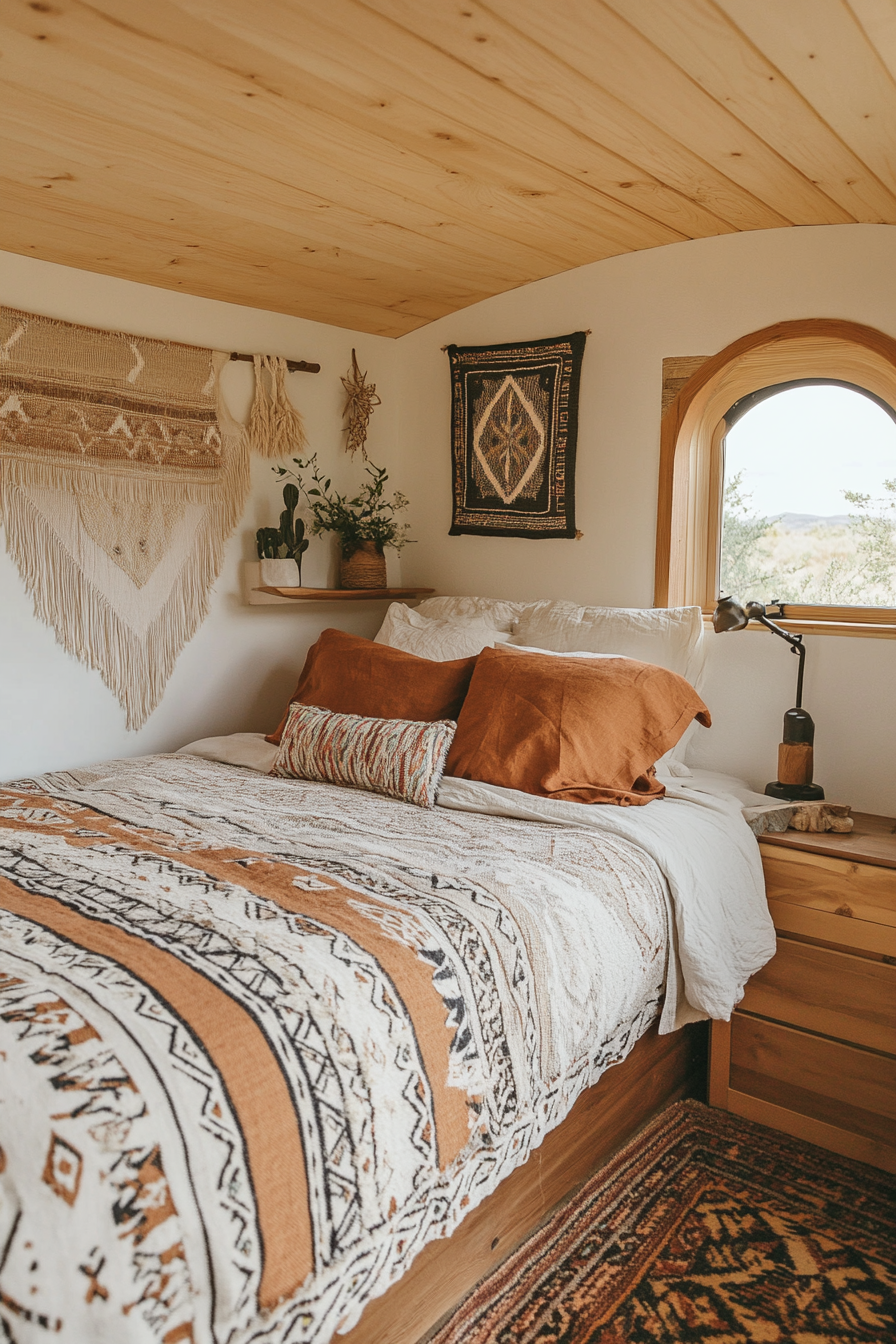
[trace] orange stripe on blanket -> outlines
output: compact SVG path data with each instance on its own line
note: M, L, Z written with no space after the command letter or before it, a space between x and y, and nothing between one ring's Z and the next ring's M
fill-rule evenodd
M343 933L372 956L392 981L410 1016L432 1097L438 1160L443 1171L466 1145L470 1136L468 1097L463 1089L447 1085L451 1049L456 1030L446 1022L446 1008L433 979L433 966L420 958L415 949L386 934L376 922L352 907L351 902L364 901L378 906L377 898L342 886L324 874L329 890L300 891L292 883L297 873L306 874L308 870L286 863L278 863L253 855L254 862L243 868L237 861L247 855L244 851L214 850L179 855L179 860L272 901L288 912L306 916Z
M269 1308L298 1288L313 1268L313 1250L305 1162L300 1130L287 1084L261 1028L239 1004L200 973L183 964L177 957L123 930L78 913L56 899L24 892L6 878L0 878L0 902L6 910L51 929L84 948L116 960L160 994L196 1033L222 1077L242 1130L256 1202L263 1254L259 1306Z
M65 833L79 826L104 832L115 840L163 856L271 900L292 913L303 914L345 934L374 957L393 982L411 1018L432 1097L439 1165L443 1171L466 1145L470 1137L468 1095L460 1088L447 1086L450 1052L456 1030L447 1023L445 1006L432 978L434 968L420 959L415 950L386 935L375 922L350 906L349 901L365 900L377 905L377 898L341 886L325 875L330 891L300 892L293 884L294 876L307 870L288 863L276 863L252 851L237 849L183 849L165 845L165 836L65 802L65 811L50 795L18 794L15 801L38 812L43 808L57 812L57 823L0 818L0 825L59 835L74 847L89 847L96 840ZM242 858L253 858L252 865L239 866Z

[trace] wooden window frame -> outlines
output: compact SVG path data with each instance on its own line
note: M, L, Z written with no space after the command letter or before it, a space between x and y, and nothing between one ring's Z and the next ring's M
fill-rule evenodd
M782 322L746 335L705 361L680 390L662 416L654 602L656 606L700 605L707 616L713 612L718 596L723 490L723 441L727 430L725 415L741 398L770 386L801 380L821 379L845 383L872 394L896 413L896 339L868 326L837 319L807 319ZM787 603L785 625L796 631L896 638L896 608L805 605ZM736 595L747 601L750 593Z

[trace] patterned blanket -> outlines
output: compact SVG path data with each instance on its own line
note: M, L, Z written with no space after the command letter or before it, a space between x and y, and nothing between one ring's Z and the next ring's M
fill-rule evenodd
M625 839L492 816L424 809L353 790L258 775L191 757L158 756L18 782L0 793L0 1333L22 1344L37 1340L244 1344L326 1341L355 1322L368 1299L387 1289L428 1241L445 1235L563 1119L578 1094L625 1054L656 1016L666 973L669 918L667 886L654 862Z

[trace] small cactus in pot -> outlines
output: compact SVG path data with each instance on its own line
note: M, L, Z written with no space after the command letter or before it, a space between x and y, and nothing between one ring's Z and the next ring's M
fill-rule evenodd
M299 490L293 483L287 483L283 490L284 508L280 515L280 528L259 528L256 534L257 551L259 559L289 559L296 563L298 570L298 586L302 587L302 558L309 545L305 535L305 525L303 519L294 517L299 501Z
M256 533L258 559L279 559L281 539L279 528L259 528Z
M296 485L288 482L283 489L284 509L280 516L280 534L286 553L285 558L293 559L297 564L299 572L299 586L301 586L301 572L302 558L310 543L305 537L305 525L303 520L294 516L299 503L299 491Z

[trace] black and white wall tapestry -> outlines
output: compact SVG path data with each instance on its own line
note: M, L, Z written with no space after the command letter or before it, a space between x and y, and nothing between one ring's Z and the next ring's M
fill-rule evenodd
M539 538L575 538L575 468L580 372L587 332L578 332L557 338L475 347L448 346L452 388L453 518L450 534Z

